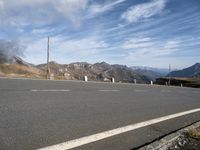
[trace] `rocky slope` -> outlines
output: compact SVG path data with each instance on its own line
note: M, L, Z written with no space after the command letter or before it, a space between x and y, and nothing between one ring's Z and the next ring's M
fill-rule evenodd
M151 79L141 73L139 73L126 66L122 65L111 65L104 62L92 64L90 64L86 62L79 62L68 64L64 64L62 65L55 62L50 62L50 72L54 74L55 78L68 79L73 79L82 80L82 78L87 75L89 80L100 81L110 81L110 80L113 76L117 82L134 82L134 78L135 79L139 82L144 83L151 81L149 80ZM44 71L46 70L46 64L42 64L37 66L36 67Z
M169 78L169 76L172 77L200 77L200 63L197 63L187 68L181 70L175 71L174 71L167 75Z

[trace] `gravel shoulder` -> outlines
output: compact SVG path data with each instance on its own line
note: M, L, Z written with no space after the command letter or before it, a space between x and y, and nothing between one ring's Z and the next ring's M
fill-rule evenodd
M173 142L173 144L167 149L170 150L175 150L173 149L180 150L200 150L200 126L196 127L198 128L192 128L187 131L183 132L183 135L179 138Z
M168 135L161 139L143 147L138 150L200 150L200 121L196 123L187 127L169 135Z

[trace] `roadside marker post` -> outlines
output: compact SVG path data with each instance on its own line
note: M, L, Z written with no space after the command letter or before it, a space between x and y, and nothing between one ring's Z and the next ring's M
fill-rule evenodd
M134 80L134 84L137 84L137 80L135 78Z
M86 76L84 76L84 81L87 82L88 81L88 77Z
M112 76L111 81L113 83L115 83L115 80Z

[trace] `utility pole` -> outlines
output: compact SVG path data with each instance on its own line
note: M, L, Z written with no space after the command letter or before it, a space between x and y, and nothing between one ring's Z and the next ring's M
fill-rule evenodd
M49 50L50 46L49 45L50 41L50 37L48 37L47 46L47 74L46 78L49 79L50 79L50 74L49 61Z
M168 84L170 87L171 82L170 84L171 80L171 73L170 75L171 71L171 64L169 64L169 80Z

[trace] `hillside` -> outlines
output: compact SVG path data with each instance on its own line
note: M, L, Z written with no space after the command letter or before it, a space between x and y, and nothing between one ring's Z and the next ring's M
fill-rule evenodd
M113 76L117 82L134 82L134 79L137 79L138 82L145 83L150 81L150 78L149 78L141 73L134 71L126 66L122 65L111 65L104 62L92 64L90 64L86 62L79 62L68 64L64 64L62 65L55 62L50 62L50 67L51 73L53 73L56 79L65 79L78 80L82 80L83 76L88 76L89 81L90 80L97 81L110 81L110 80ZM42 64L37 66L36 67L44 71L46 70L46 64Z
M6 55L0 54L0 76L3 77L20 77L37 78L43 78L44 74L45 73L41 70L35 67L33 67L35 66L24 61L19 57L15 56L11 57L7 57Z
M180 70L171 72L171 73L166 76L169 77L169 76L172 77L189 77L187 78L194 77L200 77L200 63L197 63L195 64L190 67Z

